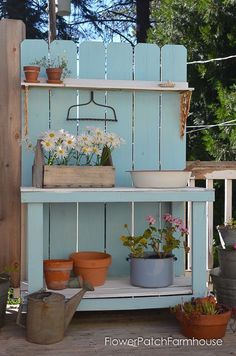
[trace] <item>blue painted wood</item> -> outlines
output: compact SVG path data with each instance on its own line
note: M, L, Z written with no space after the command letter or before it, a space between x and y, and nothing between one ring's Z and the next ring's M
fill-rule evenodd
M28 133L29 137L33 144L35 144L38 137L41 132L48 129L49 125L49 119L48 92L41 88L30 88L29 92L28 113ZM43 40L24 40L21 45L21 54L22 76L24 79L23 68L24 65L28 65L38 59L39 60L43 56L47 55L48 51L47 43ZM22 186L32 186L32 166L34 158L34 152L27 150L23 144L22 149ZM22 120L22 136L24 133L24 120L25 120L23 111ZM45 71L41 70L40 74L41 76L45 75ZM22 101L24 105L24 93L22 90ZM22 105L22 109L25 107Z
M137 92L135 95L135 113L134 126L135 130L134 137L134 169L159 169L159 104L160 94L148 92ZM147 80L160 81L160 50L158 46L150 44L138 44L135 48L135 79L149 81Z
M136 232L142 232L144 227L144 216L152 214L156 215L160 224L162 214L170 210L170 203L172 202L172 213L180 217L183 212L182 201L193 201L193 280L194 296L202 296L205 291L205 269L206 259L203 253L205 249L205 201L214 201L214 191L205 189L185 189L152 190L100 189L51 190L22 191L22 202L29 202L28 222L29 246L28 244L30 292L42 287L42 264L43 254L47 257L65 257L77 247L82 250L91 249L104 250L112 254L113 262L109 274L113 276L128 275L129 266L125 259L128 253L121 243L119 238L123 232L123 226L126 222L131 226L132 216L131 201L135 202L134 220ZM130 175L124 171L132 167L139 168L181 169L185 168L185 139L179 139L179 94L161 94L161 112L159 108L159 93L136 93L135 97L130 91L105 92L95 92L95 100L113 106L117 113L118 123L108 123L106 128L110 131L114 131L126 139L126 144L113 154L113 159L117 172L117 185L131 186ZM80 78L104 78L106 73L108 79L133 79L133 65L132 48L126 44L112 44L107 47L107 63L103 43L84 43L80 48ZM100 310L168 307L193 296L178 296L128 298L84 299L80 305L79 310ZM144 80L159 80L159 49L154 45L139 44L135 50L135 79ZM181 46L164 46L162 50L162 80L186 81L186 49ZM72 89L62 90L53 89L50 100L51 114L50 124L52 128L65 128L76 133L77 129L76 123L65 123L65 105L77 102L76 91ZM29 113L32 107L29 126L34 138L49 127L48 104L48 90L34 88L29 91L33 95L30 101ZM51 47L51 55L68 54L74 77L76 76L76 54L70 42L55 41ZM35 51L31 51L34 43L22 44L23 62L36 54L41 57L47 50L44 42L35 41ZM104 110L96 107L86 107L79 113L84 115L98 117L105 115ZM23 151L23 185L31 184L28 175L32 161L26 164L27 156ZM80 103L88 100L90 91L82 90L79 97ZM183 273L183 259L181 254L180 263L175 266L177 274ZM47 217L50 214L50 248L48 248L47 239L49 228ZM82 123L79 128L81 132L88 123ZM95 125L104 128L104 122ZM42 234L46 235L43 246ZM131 112L135 105L135 115ZM47 202L54 203L49 208ZM199 260L202 266L199 271ZM42 112L42 102L45 107ZM33 246L38 249L33 252ZM158 132L159 121L161 128ZM37 100L40 94L41 101ZM132 147L133 136L135 141Z
M135 114L134 119L134 156L133 163L134 169L159 169L159 106L160 94L156 93L142 91L134 93ZM134 50L134 80L156 81L160 81L160 50L158 46L153 44L138 44ZM141 204L139 203L134 205L135 222L134 231L135 235L142 233L147 226L145 219L146 216L151 215L155 216L156 220L159 221L159 204L147 203Z
M112 154L113 163L116 169L116 186L127 186L131 185L131 180L130 175L126 171L132 168L132 92L110 92L107 93L107 104L113 107L116 112L118 122L112 123L107 123L107 131L114 132L120 136L125 140L125 144L115 150ZM123 232L124 223L131 224L131 204L107 204L106 209L106 244L107 252L112 255L112 264L109 271L109 275L115 276L124 275L129 273L129 265L126 259L127 255L127 251L123 246L119 238ZM123 43L110 43L107 48L107 79L132 79L132 49L130 45Z
M115 150L112 155L113 163L116 169L116 186L131 186L131 180L130 175L126 171L132 169L132 93L125 91L116 91L114 92L110 91L107 95L107 104L113 107L116 111L118 122L112 123L111 122L107 123L107 130L111 132L115 132L125 140L125 143L120 148ZM107 48L107 79L113 79L132 80L132 48L130 45L123 43L110 43Z
M83 250L104 251L105 247L105 225L104 204L95 204L79 204L78 227L78 246L79 250ZM93 79L105 79L105 48L102 42L86 42L81 43L79 50L79 78ZM79 109L79 117L101 118L105 118L105 113L104 109L89 103L89 106L84 106ZM95 121L79 121L79 131L80 135L88 126L93 126L98 127L104 130L105 128L105 122ZM80 90L79 95L79 103L81 104L90 100L90 90ZM99 103L105 104L105 91L94 91L94 100Z
M186 139L180 137L180 94L174 93L169 94L163 94L161 101L161 117L160 124L161 128L160 147L160 164L162 170L167 170L184 169L186 166ZM162 71L161 75L162 81L187 81L186 65L187 57L187 52L185 47L178 45L166 45L161 50ZM185 263L184 254L180 251L176 252L178 260L175 262L176 274L184 273ZM172 211L177 216L184 217L184 204L173 205Z
M50 247L49 249L51 258L67 258L70 253L74 252L77 244L77 204L52 204L50 207ZM76 104L77 100L77 93L76 89L71 89L55 88L51 90L50 101L50 128L54 130L63 129L73 134L77 135L77 127L76 122L66 121L66 117L69 106ZM51 42L50 51L50 55L51 59L63 57L68 61L68 68L71 72L72 77L77 77L77 48L75 43L71 41L59 41Z
M136 297L124 298L107 298L91 299L87 299L83 298L79 305L77 309L79 311L87 311L92 310L90 311L101 310L129 310L165 308L169 308L186 301L190 301L192 297L202 297L202 294L192 294L188 295L168 296L146 297L142 297L134 298Z
M186 256L184 248L179 248L181 249L176 249L173 251L175 256L177 257L177 261L175 263L175 275L178 276L184 275L185 271ZM174 202L176 203L172 203L172 215L176 217L181 218L184 222L185 220L185 216L186 216L185 212L186 212L184 208L183 207L183 203L179 202ZM180 237L180 235L181 234L177 233L175 234L176 238L180 238L181 244L182 247L185 240L185 237Z
M28 267L27 271L28 277L29 289L29 293L41 289L43 286L43 204L37 203L39 204L28 204L28 212L27 216L28 220L27 229L28 239L27 243Z
M49 95L47 90L35 87L29 89L28 108L28 133L30 141L35 145L38 138L41 133L49 128ZM23 65L29 65L36 60L40 60L44 56L48 56L48 44L43 40L24 40L21 45L21 54L22 76L23 78ZM34 152L27 150L23 144L22 149L22 186L32 186L32 167L34 159ZM48 248L47 248L49 241L49 208L48 204L44 204L44 247L45 245L44 254L46 259L48 256ZM22 119L22 137L24 134L25 121L24 112L23 110ZM40 77L46 77L45 69L41 67L40 73ZM22 111L24 108L24 92L22 89Z
M128 256L128 252L127 248L123 246L119 237L125 233L124 224L131 226L132 217L131 214L131 203L128 204L124 203L114 203L112 204L107 204L106 209L106 226L107 230L106 241L106 249L107 253L111 254L112 258L112 263L109 269L108 275L113 277L118 276L124 276L129 274L129 264L126 259Z
M86 203L84 204L78 204L78 217L79 215L78 224L79 235L78 238L78 250L83 251L105 251L104 228L104 204L96 203Z
M86 41L81 44L79 50L79 79L105 79L105 48L103 42L92 42ZM79 108L79 117L88 118L105 118L105 109L102 108L93 104L89 104L88 106L84 106ZM88 126L95 126L100 128L105 129L105 122L89 121L79 121L79 131L82 132ZM91 90L79 90L79 102L80 104L88 102L90 99ZM105 91L94 91L94 100L100 104L105 104Z
M206 293L207 289L206 283L207 279L206 270L207 269L206 262L206 230L207 232L206 225L206 202L193 202L192 207L192 268L192 284L194 293L203 295Z
M160 151L160 161L162 170L180 169L184 169L186 165L186 142L185 138L180 138L180 94L169 93L171 94L162 94L161 126ZM162 80L164 81L168 80L173 81L186 81L186 69L187 53L185 47L177 45L166 45L161 49L162 71Z
M21 200L23 203L36 202L99 202L141 202L170 202L193 201L197 202L206 201L214 201L214 189L198 188L190 188L168 189L140 189L142 188L130 189L121 188L113 189L102 189L104 188L96 189L60 189L54 190L36 189L32 191L22 188L21 196Z

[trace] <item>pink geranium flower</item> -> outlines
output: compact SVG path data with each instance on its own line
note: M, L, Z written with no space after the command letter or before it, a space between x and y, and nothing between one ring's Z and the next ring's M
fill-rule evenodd
M156 219L151 215L150 215L146 217L146 221L147 221L149 225L154 225L156 223Z

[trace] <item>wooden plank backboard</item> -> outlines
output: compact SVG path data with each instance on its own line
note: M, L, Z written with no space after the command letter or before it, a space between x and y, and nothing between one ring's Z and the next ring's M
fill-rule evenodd
M81 121L69 122L65 120L68 107L77 103L84 103L90 99L90 90L82 90L59 88L53 88L49 92L48 88L34 89L30 91L29 102L29 134L34 138L48 127L55 129L63 128L73 133L82 133L86 126L98 126L110 132L114 132L125 139L125 144L113 152L112 156L114 165L116 169L116 186L132 186L129 170L133 169L185 169L185 139L180 138L179 129L179 94L173 93L161 94L157 92L134 92L126 90L106 91L93 92L96 102L112 106L116 112L118 122L95 121L91 122ZM66 258L70 253L76 250L91 250L106 251L112 255L113 261L109 274L113 276L128 275L129 267L125 259L129 252L123 247L119 238L124 232L123 226L126 222L135 233L141 233L146 226L145 215L154 215L159 223L164 212L170 211L170 204L149 203L135 204L127 203L93 204L89 203L77 204L53 204L44 207L45 221L44 240L45 246L44 257L59 258ZM186 81L186 49L181 46L165 46L160 50L155 44L139 44L133 49L129 44L121 43L111 43L106 47L101 43L84 42L79 49L79 71L76 66L77 56L75 44L70 41L54 41L50 48L50 56L65 54L68 58L72 76L87 79L135 80L156 81L163 80ZM110 114L103 109L92 104L74 111L74 115L81 117L104 118ZM45 43L26 40L22 46L22 56L24 64L30 53L38 54L47 52ZM23 154L23 174L25 184L30 185L31 173L30 166L33 158L32 153ZM183 207L178 204L173 206L173 212L183 215ZM178 273L182 273L183 257L180 253Z

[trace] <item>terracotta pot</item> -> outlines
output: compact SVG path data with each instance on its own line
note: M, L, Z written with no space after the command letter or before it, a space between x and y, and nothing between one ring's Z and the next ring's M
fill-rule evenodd
M111 264L111 257L109 254L101 252L84 251L82 252L77 252L70 255L70 257L73 261L73 269L75 276L79 275L85 280L89 282L94 286L99 286L104 284L106 277L109 265Z
M70 278L70 274L72 270L73 266L73 260L53 259L51 260L44 260L44 273L45 279L47 286L48 289L58 290L65 289Z
M177 320L180 322L181 330L182 334L188 338L203 339L219 339L225 336L226 328L227 328L227 324L231 316L231 311L228 310L223 313L214 315L201 315L191 319L187 318L183 313L179 312L176 316Z
M25 75L25 82L30 82L34 83L39 82L38 77L40 71L40 67L38 66L24 66L23 68Z
M47 68L46 71L48 79L47 82L49 83L53 83L58 84L62 83L61 77L62 73L62 68L58 68L60 67L56 68Z

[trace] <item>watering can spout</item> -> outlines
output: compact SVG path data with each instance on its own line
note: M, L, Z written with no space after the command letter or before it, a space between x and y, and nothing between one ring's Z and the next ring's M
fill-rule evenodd
M74 295L71 299L66 302L65 307L65 330L66 330L76 310L78 305L86 292L88 291L92 291L94 290L93 286L89 283L85 281L83 281L82 288L79 292Z

